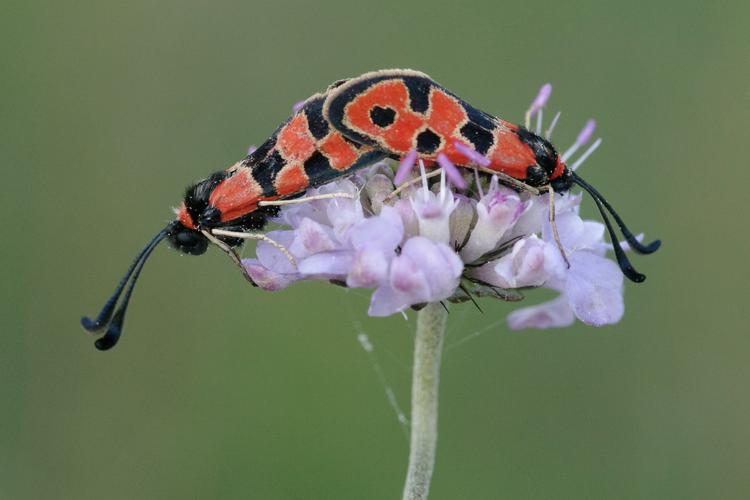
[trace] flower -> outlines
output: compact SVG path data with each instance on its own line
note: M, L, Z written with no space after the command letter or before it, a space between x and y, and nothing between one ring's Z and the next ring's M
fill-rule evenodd
M549 222L550 194L536 196L501 185L497 177L481 178L476 174L470 187L471 170L457 168L444 156L437 159L440 177L426 173L424 164L418 161L420 177L413 176L417 153L412 151L397 165L382 162L351 176L308 191L307 196L317 199L284 207L273 221L283 228L269 232L267 241L258 241L255 258L242 259L246 272L260 288L270 291L280 290L300 280L328 280L345 287L373 289L368 312L372 316L386 316L437 301L463 302L474 296L519 300L525 290L542 286L559 292L559 296L551 301L513 311L507 318L511 329L560 327L572 324L576 318L589 325L600 326L618 322L623 314L623 276L618 265L607 257L608 245L604 242L605 225L583 219L578 215L582 196L570 193L553 195L559 243ZM541 133L541 114L552 87L544 86L527 114L527 121L537 117L537 133ZM594 131L594 121L589 121L565 154L567 158L588 142ZM462 143L455 148L473 163L485 167L487 159ZM582 156L589 156L601 141L596 141ZM546 133L550 135L559 113Z

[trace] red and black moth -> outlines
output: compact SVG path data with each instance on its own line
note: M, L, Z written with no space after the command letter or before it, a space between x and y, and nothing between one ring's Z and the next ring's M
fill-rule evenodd
M137 256L96 319L82 318L83 327L90 332L106 331L96 342L96 347L103 351L115 345L121 335L125 314L136 282L147 259L159 242L166 238L176 250L193 255L203 254L211 241L238 260L234 251L244 240L221 233L263 229L267 219L280 209L272 203L301 196L307 189L321 185L387 158L398 159L413 153L428 166L434 166L442 154L459 167L478 168L464 153L469 147L487 159L481 171L497 173L512 181L536 188L538 192L565 192L575 184L589 193L597 206L609 232L619 266L627 277L637 283L646 278L634 269L621 247L608 214L612 216L628 244L638 253L649 254L660 248L659 240L646 245L639 242L612 207L597 190L569 169L550 142L524 128L478 110L422 73L409 70L383 70L336 82L323 92L311 97L256 150L239 162L189 187L175 219L157 234Z

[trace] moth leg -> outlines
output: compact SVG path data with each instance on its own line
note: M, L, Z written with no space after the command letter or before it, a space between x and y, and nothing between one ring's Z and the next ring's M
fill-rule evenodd
M555 219L554 190L550 184L548 187L549 203L549 221L552 231L554 239L559 250L568 268L570 268L570 263L568 259L563 246L561 242L558 230Z
M247 272L245 268L242 264L241 259L235 250L217 238L216 238L209 232L205 230L201 230L202 234L211 242L228 255L233 262L239 267L244 278L254 286L258 286L256 284Z
M307 196L293 199L278 200L262 201L258 202L258 206L262 207L267 206L280 206L298 204L318 200L341 198L356 199L359 195L343 192L334 192L336 193L331 193Z
M402 183L393 191L387 195L384 199L384 201L388 201L400 193L409 186L422 182L422 176L418 177ZM437 176L441 174L441 169L437 169L425 174L424 178L428 179Z
M480 172L497 176L499 181L523 191L528 192L536 196L540 194L540 190L527 184L520 180L501 172L495 171L488 168L476 165L478 166L471 166Z
M212 229L211 234L218 236L227 236L242 239L264 241L278 249L289 261L296 269L297 265L296 260L287 248L266 235L261 233L253 233L239 232L220 229ZM230 253L230 257L244 269L238 256L235 251L219 240L210 236L206 230L202 232L213 242L222 249L227 248Z

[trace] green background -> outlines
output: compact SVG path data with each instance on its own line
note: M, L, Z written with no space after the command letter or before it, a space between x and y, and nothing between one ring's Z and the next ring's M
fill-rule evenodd
M337 79L383 67L419 68L478 107L516 121L541 84L551 80L555 88L550 108L564 110L555 141L564 148L587 118L596 116L604 145L581 172L609 198L635 230L664 238L663 251L634 261L649 278L644 285L626 285L626 314L621 324L597 330L580 324L564 330L508 332L503 321L513 305L484 301L482 315L470 305L455 307L450 317L448 345L484 328L483 333L445 352L441 391L440 436L432 499L746 499L750 490L750 421L748 313L748 134L750 90L750 8L746 2L394 2L4 1L0 18L0 165L2 169L2 278L0 282L0 499L127 499L218 498L399 499L406 467L407 443L372 365L355 336L364 330L375 344L375 356L403 407L408 408L413 318L367 319L368 293L308 282L273 295L248 287L220 252L184 258L164 246L149 261L135 297L121 344L109 353L97 352L78 324L79 315L95 313L139 248L168 220L186 185L241 158L249 144L262 142L289 113L290 105ZM532 292L530 304L547 296ZM584 213L596 215L589 199Z

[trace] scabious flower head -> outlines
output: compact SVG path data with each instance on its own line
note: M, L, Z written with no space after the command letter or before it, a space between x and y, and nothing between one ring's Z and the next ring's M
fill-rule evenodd
M412 151L399 164L379 163L352 176L308 191L307 196L328 195L333 196L284 207L273 221L282 228L266 234L277 244L259 241L255 257L242 260L248 274L262 290L277 291L301 280L327 280L344 287L373 289L368 312L373 316L386 316L437 301L466 302L471 295L509 300L523 299L522 291L541 286L560 292L558 297L548 302L515 310L507 317L511 329L560 327L573 323L576 318L588 324L598 326L615 323L623 316L623 276L617 265L606 256L609 247L604 241L605 228L601 223L582 219L579 214L581 196L573 193L555 194L554 204L562 254L549 222L550 196L521 193L500 184L497 177L480 177L469 169L458 169L446 158L439 158L440 176L429 174ZM526 117L537 116L537 133L541 133L541 113L552 87L544 86ZM573 146L565 153L568 157L589 140L594 130L593 120L586 125ZM485 166L486 158L461 144L456 149L475 165Z

